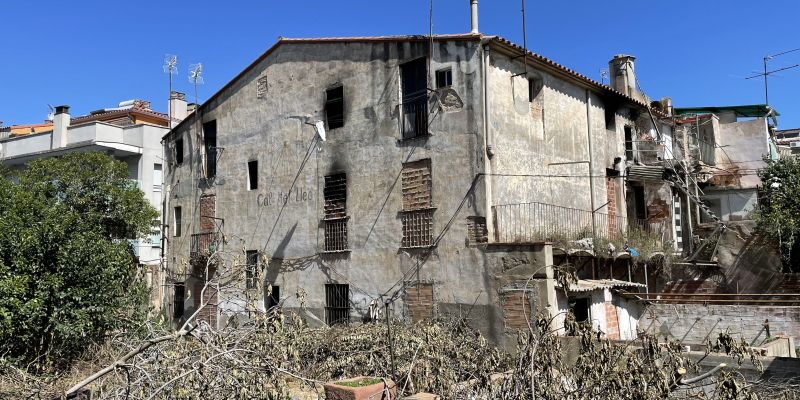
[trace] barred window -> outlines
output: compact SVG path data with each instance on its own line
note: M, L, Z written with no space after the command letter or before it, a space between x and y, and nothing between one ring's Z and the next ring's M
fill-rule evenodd
M350 314L349 285L345 284L325 284L326 294L326 323L330 326L337 324L345 324L349 323Z
M258 250L247 250L246 253L245 277L246 285L246 289L253 289L257 287L258 257Z
M467 218L467 228L468 240L469 244L488 243L488 232L486 224L486 218L479 216L471 216Z
M405 248L426 247L433 245L433 223L432 190L431 163L430 159L403 164L401 176L401 181L403 200L403 209L401 216L403 233L401 246Z
M325 252L338 252L348 250L348 235L347 228L348 220L346 203L347 195L347 186L346 173L325 176L324 199L324 217L325 239Z

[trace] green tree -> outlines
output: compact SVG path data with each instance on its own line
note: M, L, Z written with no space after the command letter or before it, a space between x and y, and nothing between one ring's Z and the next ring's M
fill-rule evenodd
M129 239L140 238L148 234L158 213L146 200L134 181L128 178L127 165L100 153L84 153L30 162L27 169L17 173L0 170L0 354L20 361L33 362L39 368L63 365L81 353L88 343L102 339L110 332L137 326L146 315L147 292L136 265Z
M796 158L783 158L777 161L768 161L768 166L759 172L759 176L764 184L765 197L759 203L757 216L759 231L779 245L785 272L800 272L800 160Z

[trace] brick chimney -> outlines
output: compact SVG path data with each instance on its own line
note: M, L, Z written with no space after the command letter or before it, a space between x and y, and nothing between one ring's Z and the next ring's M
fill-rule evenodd
M57 148L66 147L68 140L68 128L70 125L70 121L69 106L65 105L55 106L55 113L53 119L53 139L52 147Z

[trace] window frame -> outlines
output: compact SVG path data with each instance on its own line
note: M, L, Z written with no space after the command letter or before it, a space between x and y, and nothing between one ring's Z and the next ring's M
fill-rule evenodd
M175 162L176 166L181 166L184 161L184 138L177 138L174 143L174 150L173 148Z
M345 100L344 85L340 84L327 89L326 88L325 97L325 105L324 105L326 125L329 131L330 130L341 128L345 126ZM340 120L333 120L332 124L331 113L334 111L339 111L341 116ZM332 97L331 94L336 94L336 92L341 92L341 97Z
M447 68L442 68L435 71L435 84L437 89L453 87L453 80L452 67L445 67ZM440 77L445 79L448 82L441 82Z
M173 206L173 237L182 237L182 206Z
M257 190L259 185L258 163L258 159L252 159L247 162L247 191Z
M257 282L258 277L259 251L257 250L245 250L245 286L247 290L255 289L258 287Z

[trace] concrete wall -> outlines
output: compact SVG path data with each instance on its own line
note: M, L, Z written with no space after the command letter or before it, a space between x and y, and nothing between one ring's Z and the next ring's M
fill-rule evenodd
M770 155L769 138L766 118L756 118L752 120L736 122L724 123L720 119L719 147L714 151L717 162L717 167L721 169L711 181L715 186L730 188L754 188L760 184L760 180L754 171L766 167L765 163L761 161L762 157Z
M716 340L719 333L727 330L736 339L743 338L750 346L760 346L766 338L766 332L763 324L768 318L771 336L782 334L794 337L800 337L800 307L762 306L707 305L656 304L647 307L639 323L639 329L648 333L664 335L688 344L701 344L706 340Z
M192 233L200 232L199 198L203 195L216 195L215 222L225 235L225 252L241 265L245 250L258 250L262 257L259 280L279 286L285 308L306 307L308 320L319 323L325 320L325 283L350 284L351 322L366 318L371 303L399 293L393 307L394 316L409 316L403 302L403 282L412 288L419 282L433 284L434 310L440 314L465 315L493 339L501 342L512 333L505 322L501 299L507 292L526 288L526 280L536 274L531 293L532 309L554 313L556 301L552 273L552 251L547 244L509 246L468 244L467 217L486 216L485 180L475 177L484 172L483 106L481 50L479 41L435 42L429 73L430 88L437 69L451 67L453 83L449 107L439 109L435 93L430 96L430 136L400 141L400 63L429 55L427 40L398 42L282 43L202 108L201 120L189 119L179 126L166 144L170 160L176 137L184 141L184 163L180 166L171 161L166 175L169 224L175 206L182 208L182 237L170 236L167 259L172 282L186 281L188 291L196 290L188 260ZM532 123L525 82L523 96L507 69L491 67L489 96L492 112L490 131L497 149L491 173L576 174L587 175L586 165L548 168L548 162L584 160L587 150L585 90L553 77L545 77L543 125ZM402 217L401 170L404 162L431 159L434 237L441 236L429 256L425 250L401 248ZM543 201L589 209L588 177L578 179L518 181L493 179L496 205L503 201ZM333 254L324 252L324 176L335 173L347 173L348 252ZM621 135L607 131L600 99L591 93L592 134L597 136L595 168L597 204L605 203L604 169L622 152ZM264 310L263 295L245 290L242 271L220 294L220 323L252 306ZM326 142L316 142L314 128L304 122L324 119L325 90L338 85L344 85L345 126L328 131ZM216 178L204 179L201 123L216 120L218 156ZM258 160L258 190L248 190L247 161ZM618 132L623 129L624 117L616 115ZM186 314L193 312L193 300L186 300ZM301 290L305 292L302 303L294 294ZM494 63L509 62L498 55ZM171 303L170 291L164 297Z

